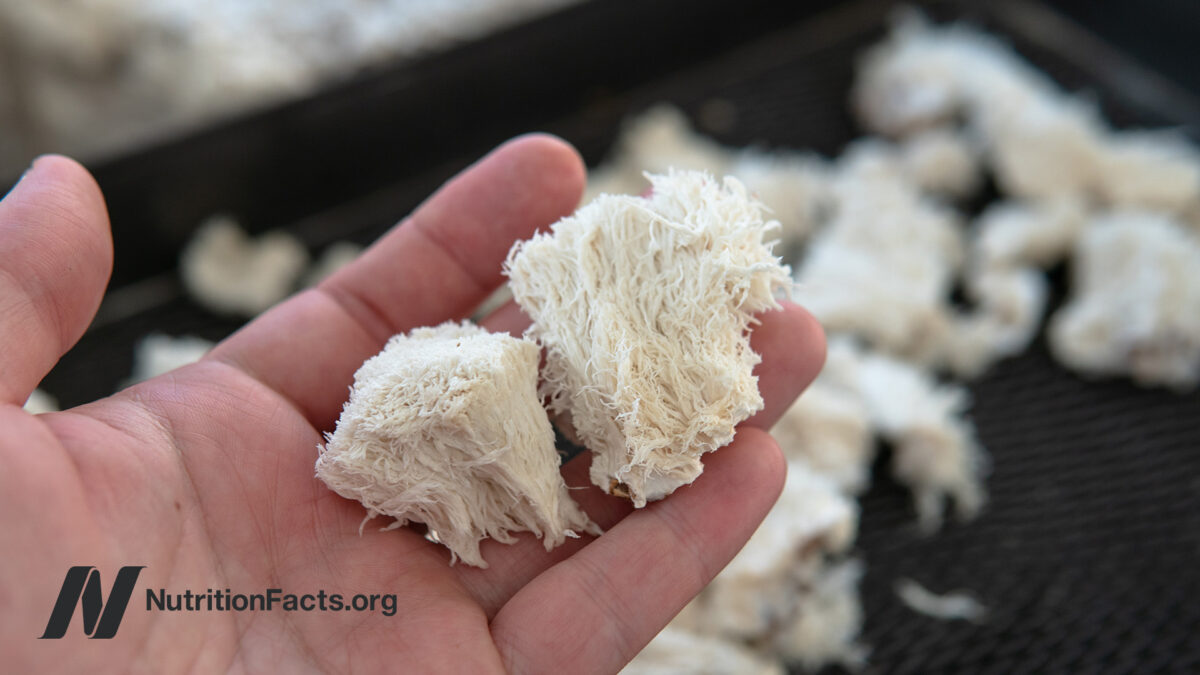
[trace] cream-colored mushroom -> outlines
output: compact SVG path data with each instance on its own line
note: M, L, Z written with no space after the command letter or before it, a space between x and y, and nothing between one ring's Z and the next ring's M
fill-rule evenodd
M581 532L600 532L570 497L560 474L553 430L537 395L538 348L533 342L487 331L465 322L449 323L393 337L381 353L367 361L357 372L351 395L316 464L316 475L341 496L362 502L371 517L382 514L395 518L394 528L413 521L426 524L432 537L449 548L453 557L475 566L487 567L478 547L484 537L511 544L513 532L530 531L542 539L547 551Z
M308 264L309 256L302 244L293 236L281 231L269 232L252 239L233 219L218 215L202 224L184 250L180 262L180 271L185 287L194 298L206 307L216 312L251 317L256 316L287 296Z
M1077 247L1072 268L1073 287L1070 301L1051 320L1048 335L1053 353L1068 366L1085 374L1101 376L1127 374L1142 385L1161 385L1188 391L1200 384L1200 240L1182 224L1164 215L1145 211L1118 211L1094 217Z
M515 244L505 265L514 297L533 322L529 332L546 350L543 391L553 413L568 416L579 441L592 450L591 480L610 493L628 496L638 508L692 482L704 470L699 457L732 441L736 425L763 407L752 370L761 358L748 346L755 313L779 307L774 293L789 286L788 273L764 241L776 223L764 219L761 207L735 178L719 181L701 171L649 176L654 191L649 198L604 195L553 226L552 231Z

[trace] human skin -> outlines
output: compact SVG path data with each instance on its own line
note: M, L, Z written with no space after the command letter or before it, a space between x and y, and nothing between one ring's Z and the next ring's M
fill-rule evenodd
M29 393L83 332L99 304L112 264L111 236L102 194L86 171L66 157L41 157L0 205L0 488L0 651L10 672L308 672L604 673L617 671L734 556L773 504L782 486L786 464L766 431L818 372L824 357L824 336L809 314L793 305L763 315L751 343L764 359L756 370L767 407L742 425L733 444L706 457L705 472L693 485L639 511L589 485L587 452L563 466L572 494L606 534L572 540L550 552L526 532L512 546L483 542L488 570L449 564L449 552L410 527L381 532L372 522L359 533L363 507L331 492L313 476L321 433L332 429L358 366L397 332L466 315L503 281L500 266L511 245L576 208L586 175L576 152L554 137L532 135L508 142L454 178L354 262L320 284L278 305L221 343L201 361L70 411L33 416L20 408ZM278 587L289 593L396 593L398 612L147 612L143 589L227 589L246 594ZM121 565L145 565L117 635L112 640L88 640L76 615L62 640L39 640L68 567L93 564L102 576L105 595ZM487 328L520 333L527 321L511 303L482 322Z

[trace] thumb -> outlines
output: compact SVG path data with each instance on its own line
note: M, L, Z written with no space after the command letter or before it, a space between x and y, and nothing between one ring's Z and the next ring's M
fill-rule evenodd
M62 355L74 345L96 313L112 268L112 244L106 205L97 183L81 165L63 156L40 156L0 204L0 402L22 405L31 392Z

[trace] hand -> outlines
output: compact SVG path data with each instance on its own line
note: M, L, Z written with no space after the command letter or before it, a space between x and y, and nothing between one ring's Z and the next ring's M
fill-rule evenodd
M364 508L331 492L313 476L318 443L333 427L357 368L395 333L465 315L501 283L500 264L511 245L576 208L585 171L573 149L554 138L533 135L509 142L451 181L353 263L323 283L282 303L222 342L202 361L69 411L32 417L20 408L30 391L81 335L97 308L111 268L111 240L103 198L88 173L67 158L42 157L0 205L0 540L0 650L12 672L81 671L247 671L600 673L617 671L733 557L765 515L780 491L786 466L767 430L820 368L825 348L821 331L809 314L794 306L764 315L752 342L765 359L758 369L766 409L742 425L734 444L706 457L706 472L692 485L640 511L591 487L571 492L607 534L570 541L549 553L527 532L513 546L484 542L488 570L448 564L449 552L408 528L380 532L374 520L359 534ZM396 593L398 612L146 612L146 588L175 592L229 589L237 593ZM95 565L106 597L121 566L145 565L115 639L92 640L81 630L78 610L62 640L39 640L68 569L72 565ZM510 304L483 323L492 330L521 331L527 320ZM586 455L564 466L570 486L589 486Z

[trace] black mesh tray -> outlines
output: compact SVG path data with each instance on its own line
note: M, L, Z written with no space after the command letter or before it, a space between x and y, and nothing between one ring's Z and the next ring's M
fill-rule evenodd
M740 2L738 10L719 2L609 2L584 5L421 63L371 74L306 101L262 113L95 169L110 198L118 249L114 286L95 325L44 384L68 406L108 393L129 373L133 340L152 330L220 339L238 324L212 316L182 296L172 271L179 248L201 217L216 211L232 211L254 230L287 225L314 249L339 238L369 242L415 205L444 178L504 138L536 127L558 133L579 146L590 164L601 159L624 116L660 100L674 102L702 123L713 100L735 112L730 125L700 129L727 144L814 149L831 155L859 133L844 105L857 52L882 37L890 2L853 3L817 14L803 3ZM1087 382L1064 370L1038 341L1028 353L1003 363L971 387L976 403L971 414L994 461L990 505L980 519L927 538L918 534L906 492L882 476L864 500L859 546L869 566L862 588L866 620L863 638L873 649L870 673L1200 672L1200 396L1141 390L1124 381ZM966 17L1010 39L1018 50L1069 89L1090 91L1115 125L1178 126L1195 135L1200 108L1191 98L1038 4L947 2L928 7L936 18ZM972 589L991 609L987 623L943 622L917 615L900 603L891 588L898 577L912 577L934 590Z

